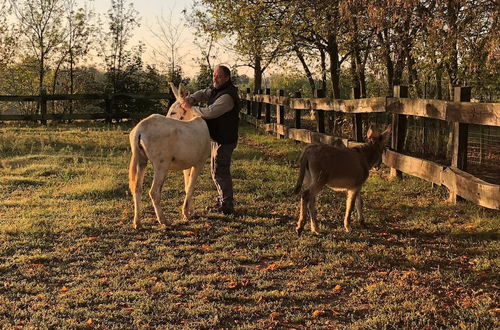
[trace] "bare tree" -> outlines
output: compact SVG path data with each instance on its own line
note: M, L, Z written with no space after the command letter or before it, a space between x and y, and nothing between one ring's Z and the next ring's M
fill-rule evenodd
M27 52L36 58L38 63L39 85L40 90L43 90L45 76L49 63L50 54L55 51L64 39L64 32L62 28L63 8L61 0L10 0L11 5L20 25L20 28L23 32L24 40L27 46Z
M125 67L136 61L142 52L142 46L140 45L134 51L128 50L128 45L133 35L133 31L136 27L140 26L138 13L134 8L132 3L127 3L127 0L111 0L111 7L108 11L108 29L102 32L101 38L104 42L101 43L100 56L104 59L108 72L110 78L113 91L116 91L120 73L122 72Z
M180 22L176 22L173 18L173 16L175 9L171 8L166 17L162 11L160 16L156 16L156 25L153 27L148 27L150 31L157 41L159 46L152 45L154 54L160 57L162 62L166 64L169 73L173 73L179 70L184 58L187 54L181 52L181 47L185 47L185 25Z

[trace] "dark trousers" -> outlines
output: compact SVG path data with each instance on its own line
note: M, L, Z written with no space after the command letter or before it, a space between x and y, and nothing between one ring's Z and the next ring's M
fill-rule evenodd
M238 143L228 144L220 144L212 140L211 145L211 175L217 189L219 202L222 204L233 203L233 188L232 179L230 171L231 161L233 151Z

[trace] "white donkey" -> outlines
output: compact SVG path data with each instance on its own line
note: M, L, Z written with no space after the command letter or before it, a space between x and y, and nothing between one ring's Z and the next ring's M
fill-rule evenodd
M132 153L129 170L129 187L133 196L134 206L134 215L133 226L137 229L141 228L139 216L140 210L140 202L145 172L148 160L152 163L154 172L153 181L149 194L154 207L158 222L162 225L167 224L160 205L161 193L162 186L169 170L183 170L186 196L182 208L183 219L187 220L191 218L193 201L192 197L196 180L210 153L210 137L206 121L191 112L185 111L180 105L180 101L188 94L182 84L177 88L171 84L172 90L177 100L170 108L166 117L158 114L154 114L144 119L133 128L129 136Z

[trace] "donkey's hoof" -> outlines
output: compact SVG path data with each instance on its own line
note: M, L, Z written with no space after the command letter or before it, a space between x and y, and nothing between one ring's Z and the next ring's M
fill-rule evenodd
M319 230L312 229L314 230L311 230L313 234L315 234L317 236L321 236L321 232L317 231Z
M166 223L163 223L159 224L159 229L162 230L166 230L167 228L168 227Z
M303 229L300 227L296 227L295 231L299 237L301 236Z
M347 232L348 233L352 231L351 227L350 226L345 226L344 228L346 233Z

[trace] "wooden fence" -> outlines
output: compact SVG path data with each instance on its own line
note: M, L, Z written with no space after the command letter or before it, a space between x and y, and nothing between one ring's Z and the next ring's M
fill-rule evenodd
M389 113L392 117L393 135L391 141L391 148L384 153L383 162L391 168L391 175L398 178L403 173L415 176L438 185L444 185L450 192L449 202L455 202L461 197L484 207L500 210L500 186L486 182L466 172L468 124L496 126L500 126L500 103L470 103L471 89L466 87L454 88L454 102L426 99L409 99L407 86L394 86L394 97L383 97L343 100L333 100L322 97L311 98L289 97L285 97L281 89L275 97L268 88L264 94L251 94L249 89L241 97L247 104L247 111L241 113L241 117L250 123L278 136L308 143L320 143L333 144L339 139L325 133L324 114L328 111L342 112L353 115L352 139L341 139L347 147L361 143L362 114L371 113ZM452 123L453 130L451 166L442 165L431 161L402 154L402 146L405 135L407 116L414 116L438 119ZM316 111L316 132L301 128L301 110ZM295 128L287 127L285 123L285 105L294 113ZM271 122L271 106L276 106L276 122Z
M134 93L113 93L79 94L47 94L42 90L40 95L0 95L0 102L37 102L40 110L38 114L0 114L0 121L40 121L45 124L49 120L92 120L103 119L110 121L114 119L133 118L140 118L144 117L144 113L125 113L117 111L115 105L116 101L121 100L143 99L154 100L165 99L170 100L173 98L172 94L166 93L132 94ZM74 101L77 100L101 100L105 103L104 112L96 113L47 113L47 102L52 101Z

